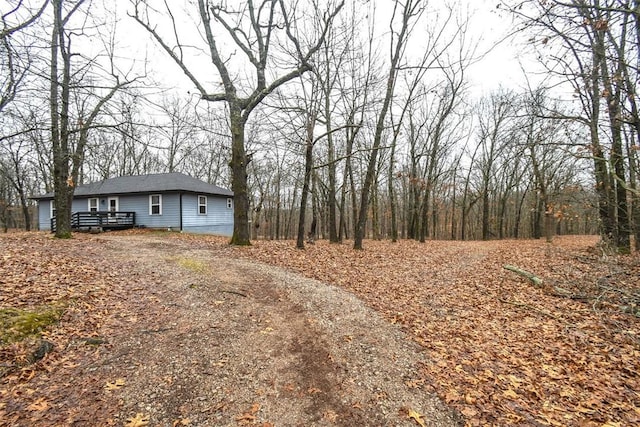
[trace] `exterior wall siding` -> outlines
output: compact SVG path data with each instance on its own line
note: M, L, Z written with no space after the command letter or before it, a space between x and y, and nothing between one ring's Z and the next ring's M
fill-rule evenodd
M180 226L179 207L179 194L175 193L164 193L162 196L162 215L149 215L149 194L120 196L119 201L119 211L132 211L136 212L136 225L152 228L171 228L178 231ZM162 193L153 193L157 195Z
M51 231L50 208L51 200L40 200L38 204L38 226L40 230Z
M227 197L207 196L207 215L199 214L198 207L198 195L194 194L183 194L182 198L183 220L183 231L196 233L217 234L227 236L231 236L233 232L233 208L227 208Z
M207 215L198 214L198 194L182 194L182 229L187 232L213 234L231 236L233 232L233 209L227 206L227 197L207 195ZM135 221L137 226L142 226L152 228L170 228L174 230L180 230L180 193L153 193L162 195L162 215L149 215L149 194L131 195L119 195L118 211L132 211L136 213ZM38 224L40 230L51 230L50 213L51 200L40 200L38 206ZM72 212L88 211L88 196L72 200ZM108 196L100 196L99 201L99 211L108 211Z
M38 229L45 231L51 231L51 206L52 200L40 200L38 204ZM74 199L72 202L72 212L83 211L87 211L88 203L87 198L83 199Z

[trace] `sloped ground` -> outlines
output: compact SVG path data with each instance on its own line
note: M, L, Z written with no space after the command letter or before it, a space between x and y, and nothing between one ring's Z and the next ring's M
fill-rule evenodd
M15 426L85 425L234 426L238 425L281 426L417 425L458 425L458 417L431 394L412 389L405 384L413 378L423 357L417 345L407 340L398 327L390 324L346 291L255 262L231 259L233 252L226 244L215 248L197 248L192 242L154 234L106 234L95 237L78 234L73 241L59 242L41 234L6 236L0 240L4 250L1 306L31 307L48 302L65 303L67 308L60 324L43 335L55 348L36 364L25 363L33 349L28 342L3 346L2 361L5 370L0 391L0 424Z
M559 237L551 245L541 241L437 242L366 242L365 252L353 252L349 244L335 245L322 242L297 252L289 242L256 242L252 248L236 250L238 255L285 267L348 289L391 322L401 324L408 335L422 346L427 356L420 377L409 384L425 391L433 391L464 415L468 425L630 426L640 424L640 318L629 313L640 315L640 257L636 254L631 256L607 257L596 249L597 237ZM544 288L537 288L521 277L503 268L505 264L515 265L544 279Z
M640 319L634 316L640 299L640 257L602 257L594 237L563 237L549 245L539 241L468 242L365 242L366 251L354 252L349 243L334 246L322 241L300 252L289 242L255 242L250 248L230 248L224 239L176 234L132 233L79 236L71 242L57 242L44 235L36 233L1 237L0 306L26 307L67 300L67 309L61 323L44 335L56 348L37 364L25 364L31 348L25 344L1 346L0 425L143 425L147 416L151 425L391 425L449 425L456 421L430 397L431 391L462 414L467 425L528 425L623 426L640 424ZM502 267L512 263L545 279L541 289ZM254 261L283 267L321 282L309 281ZM86 337L106 338L107 343L89 344ZM359 298L325 284L334 284ZM383 315L385 323L370 308Z

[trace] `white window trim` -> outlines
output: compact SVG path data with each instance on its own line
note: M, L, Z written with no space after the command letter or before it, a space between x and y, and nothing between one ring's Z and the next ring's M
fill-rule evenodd
M99 211L99 198L89 198L87 202L88 204L88 210L90 213L92 208L91 201L94 200L96 201L95 206L96 212Z
M54 211L55 201L56 200L52 199L50 201L50 219L54 218Z
M231 198L227 198L227 209L233 209L233 199Z
M150 194L149 197L149 215L152 216L161 216L162 214L162 194ZM152 209L154 205L153 206L152 201L154 196L158 196L158 199L159 213L156 214L152 213Z
M115 211L119 211L119 197L117 196L112 196L107 198L107 210L110 211L111 211L111 202L112 200L115 201Z
M208 213L208 197L203 195L198 195L197 198L197 211L198 215L206 216ZM200 203L201 198L204 198L204 204ZM201 207L204 206L204 213L201 212Z

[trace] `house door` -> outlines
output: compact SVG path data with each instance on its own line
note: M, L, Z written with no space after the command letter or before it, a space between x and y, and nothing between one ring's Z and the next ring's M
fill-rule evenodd
M119 198L117 197L109 197L108 200L108 211L112 213L109 215L115 217L115 212L119 210Z

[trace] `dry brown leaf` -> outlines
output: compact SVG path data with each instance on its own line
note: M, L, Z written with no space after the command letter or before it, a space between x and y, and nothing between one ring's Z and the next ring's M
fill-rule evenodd
M408 416L411 420L412 418L416 423L422 427L426 427L424 422L423 415L411 409L410 408L408 412Z
M560 236L551 244L530 240L474 242L401 241L394 245L384 241L368 241L366 251L354 252L349 245L332 245L319 240L310 252L295 251L293 242L261 242L249 248L233 249L234 255L274 264L347 289L391 322L399 323L416 343L421 344L432 363L423 367L420 373L433 390L465 415L470 424L509 425L515 413L507 408L517 400L518 416L550 425L586 425L594 419L594 410L600 423L638 425L640 413L632 403L638 391L637 378L639 355L637 341L640 319L622 311L620 306L634 307L631 296L639 294L640 261L638 255L602 258L593 248L598 238L590 236ZM27 307L60 300L74 300L64 320L47 338L70 351L47 359L47 369L72 376L79 365L76 349L69 345L71 337L105 335L100 329L116 313L133 313L131 292L150 298L142 281L117 270L101 252L100 243L84 236L62 243L42 233L9 234L2 237L2 306ZM576 295L584 295L585 300L575 300L555 295L553 289L537 289L501 271L504 264L518 265L543 277L547 284L551 283ZM19 393L24 393L45 371L26 368L13 375ZM226 241L200 236L175 235L170 238L195 240L226 248ZM38 392L50 398L60 384L39 383ZM22 411L22 424L35 425L31 418L41 416L37 411ZM73 383L99 393L106 384L101 380L92 385ZM539 311L502 303L501 299L520 302ZM9 360L19 356L15 349L4 349ZM297 385L278 386L284 391L297 391ZM560 396L556 402L550 403L549 396Z
M28 406L27 409L31 411L44 411L48 409L49 408L49 404L44 397L40 397L35 401Z
M247 423L252 423L256 421L257 419L256 415L259 411L261 406L258 403L254 403L248 411L241 415L237 417L236 416L236 421L239 422Z
M322 418L328 421L333 423L337 421L338 417L338 415L335 411L331 410L328 410L324 412Z
M501 394L505 397L511 399L517 399L519 398L518 394L511 389L507 389L509 390L506 390Z
M105 389L109 391L116 390L120 389L126 385L126 381L122 378L119 378L112 382L107 382L105 385Z
M137 413L134 417L128 418L127 421L124 426L127 427L144 427L149 425L149 423L150 417L141 413Z

